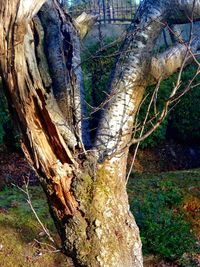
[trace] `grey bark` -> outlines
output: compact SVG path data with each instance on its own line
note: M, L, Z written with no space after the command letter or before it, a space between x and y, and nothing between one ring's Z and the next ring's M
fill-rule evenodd
M155 1L147 0L141 3L136 14L133 22L130 26L127 32L127 35L121 50L121 54L118 59L113 74L110 89L110 93L111 99L108 103L104 111L99 125L97 138L95 146L98 150L100 159L102 159L106 156L119 153L127 146L131 138L134 119L142 97L148 84L148 79L147 79L153 54L155 43L161 31L168 25L188 22L192 17L194 21L199 19L200 9L200 1L182 1L174 0L170 1L154 0ZM181 52L178 49L177 54Z

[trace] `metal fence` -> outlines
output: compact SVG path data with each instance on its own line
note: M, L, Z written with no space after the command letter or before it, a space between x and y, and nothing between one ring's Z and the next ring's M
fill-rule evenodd
M104 23L114 23L119 22L123 23L131 21L137 7L135 0L67 0L63 0L63 3L72 15L73 16L77 16L81 14L84 10L86 13L90 13L97 14L99 18L98 20Z

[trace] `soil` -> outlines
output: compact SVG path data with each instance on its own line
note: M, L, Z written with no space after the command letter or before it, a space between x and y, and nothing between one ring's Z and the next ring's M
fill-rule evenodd
M182 170L186 170L200 167L200 145L192 146L185 145L181 144L177 144L172 142L169 142L164 144L157 148L147 149L139 149L137 155L134 165L134 172L145 173L158 173L172 171ZM38 180L37 176L35 172L28 163L23 154L20 150L16 151L10 149L6 149L1 147L0 150L0 191L4 185L9 185L13 183L21 186L25 181L29 180L29 183L34 185L38 184ZM131 148L128 161L128 166L130 166L133 158L134 148Z
M22 152L20 151L9 151L4 149L3 151L1 148L0 153L0 191L5 185L9 185L14 184L20 186L25 182L29 181L30 185L34 184L34 185L38 183L38 179L36 174L34 170L30 167Z
M139 149L137 155L134 166L134 171L141 173L156 173L172 171L193 169L200 167L200 145L194 145L188 146L190 145L179 144L171 142L168 142L156 148L148 149L142 149L144 150ZM131 148L131 152L130 154L128 163L131 164L132 159L134 151L134 148Z

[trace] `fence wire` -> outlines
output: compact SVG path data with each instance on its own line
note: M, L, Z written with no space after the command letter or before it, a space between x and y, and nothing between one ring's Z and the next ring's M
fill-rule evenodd
M71 15L75 17L79 15L83 12L97 14L98 16L98 21L105 23L112 23L119 22L123 23L131 21L137 7L135 0L61 0L62 4L66 7L71 14Z

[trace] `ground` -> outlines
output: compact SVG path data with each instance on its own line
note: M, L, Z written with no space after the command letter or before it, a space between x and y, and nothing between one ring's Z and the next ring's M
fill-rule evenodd
M168 141L154 148L139 149L137 155L135 163L134 170L140 173L158 173L172 171L183 170L187 170L196 168L200 168L200 161L199 163L200 155L200 145L195 144L191 145L185 144L179 144L173 141ZM132 157L130 152L129 160L129 164L131 163ZM134 146L132 147L132 154L134 150Z
M35 173L27 163L27 162L21 151L9 151L5 150L0 150L0 191L4 185L10 185L13 183L21 186L24 182L24 178L26 181L28 177L30 184L35 184L39 182Z
M24 178L30 177L31 183L29 187L30 194L34 208L45 226L47 227L55 240L59 245L59 240L52 222L42 190L37 184L37 178L32 170L28 165L22 154L18 152L5 153L5 151L0 153L0 178L2 191L0 191L0 267L9 267L13 266L18 267L22 266L29 267L41 266L52 267L72 266L70 260L59 251L47 238L41 226L36 219L29 206L26 199L26 195L16 187L10 187L12 182L22 187ZM149 168L150 172L144 172L146 160L144 164L144 157L141 157L141 153L148 153L140 151L137 163L140 168L132 173L128 187L130 202L135 198L135 194L142 196L150 190L154 190L155 185L161 181L173 181L180 189L184 191L184 201L181 208L185 211L187 219L191 222L198 242L200 241L200 218L199 214L200 208L200 169L187 170L168 172L160 172L161 168L157 166L157 170ZM145 267L169 267L182 266L175 262L171 263L152 255L149 255L145 257ZM200 266L200 256L197 252L195 255L195 267ZM154 163L148 163L151 167Z

